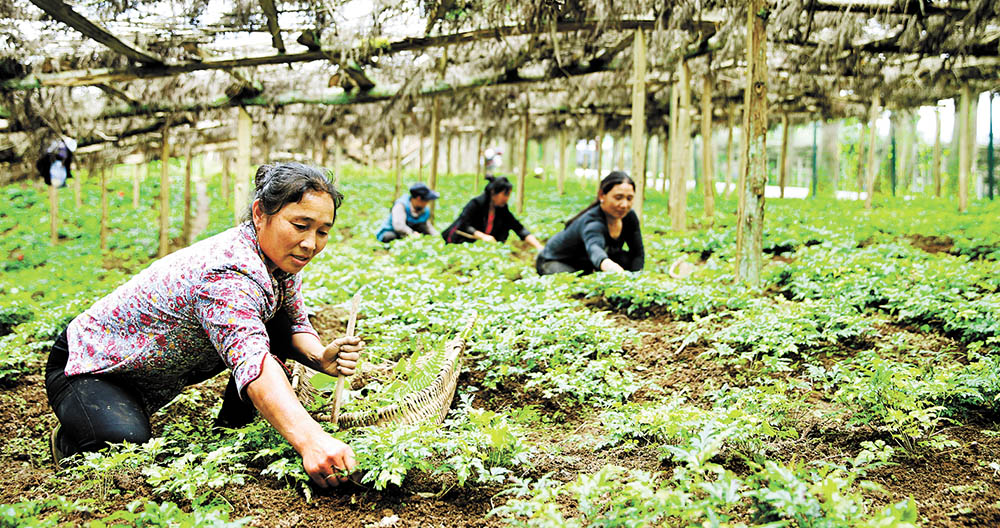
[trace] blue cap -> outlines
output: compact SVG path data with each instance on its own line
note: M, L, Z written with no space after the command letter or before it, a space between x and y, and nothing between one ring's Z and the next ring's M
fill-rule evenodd
M439 198L440 194L436 191L432 190L425 184L421 182L417 182L410 186L409 190L411 197L419 197L429 201Z

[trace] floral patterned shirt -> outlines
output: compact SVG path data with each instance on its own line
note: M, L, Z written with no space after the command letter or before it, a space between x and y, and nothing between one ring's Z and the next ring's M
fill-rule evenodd
M241 395L247 385L258 377L270 347L265 325L282 306L289 316L293 333L316 333L308 320L301 292L301 277L278 270L272 276L267 269L267 260L261 251L253 225L247 222L160 259L109 294L73 320L68 327L69 358L65 372L67 376L86 374L111 374L139 390L148 411L152 412L167 404L193 379L200 379L225 367L231 369Z

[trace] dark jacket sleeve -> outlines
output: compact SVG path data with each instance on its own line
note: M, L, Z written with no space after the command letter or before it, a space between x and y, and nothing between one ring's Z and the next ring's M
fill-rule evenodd
M599 270L601 264L608 256L605 247L606 242L604 232L605 226L599 217L588 217L581 227L581 236L589 258L595 269ZM584 221L584 218L579 219Z
M629 271L641 271L644 266L644 248L639 220L633 210L630 214L632 220L630 223L631 228L626 241L628 248L629 262L627 266L623 266Z
M441 233L442 238L449 243L462 243L472 241L463 236L455 232L460 230L471 235L476 230L472 227L471 223L478 209L477 198L472 198L464 207L458 218Z

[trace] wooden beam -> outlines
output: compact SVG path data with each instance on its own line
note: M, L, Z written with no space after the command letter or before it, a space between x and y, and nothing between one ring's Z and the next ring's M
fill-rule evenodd
M440 140L440 102L439 98L435 97L432 104L431 127L431 140L432 148L431 153L430 172L428 185L432 190L436 188L439 162ZM430 205L431 215L433 219L435 202L433 200Z
M272 44L280 53L285 54L285 46L282 39L278 22L278 14L277 9L273 0L260 0L261 7L267 19L267 26L272 38Z
M782 139L779 162L779 197L784 198L786 183L787 185L788 159L789 125L789 118L787 113L782 113Z
M29 0L53 18L75 29L84 35L137 62L150 65L162 65L165 61L151 53L138 47L127 44L99 26L78 13L71 7L60 0Z
M958 209L959 213L966 213L968 206L968 185L972 162L972 154L975 138L973 133L975 125L970 125L971 121L970 107L974 107L972 93L968 84L964 83L961 88L959 100L959 111L962 118L959 124L959 162L958 185Z
M50 74L31 75L0 82L0 91L28 90L52 86L82 86L149 78L169 77L197 71L214 70L229 70L248 67L318 61L338 62L344 58L344 54L338 51L315 50L299 53L262 56L233 59L197 61L182 64L164 65L158 60L142 68L107 68L88 70L75 70ZM461 44L487 39L522 35L535 33L537 29L525 26L507 26L440 36L407 38L387 44L370 43L373 54L386 55L453 44ZM596 29L601 26L605 31L616 28L622 30L646 29L651 30L655 28L655 20L624 20L607 28L607 21L593 21L559 23L553 29L557 33ZM702 24L706 31L711 27L714 32L714 24ZM36 0L40 2L57 2L60 0Z

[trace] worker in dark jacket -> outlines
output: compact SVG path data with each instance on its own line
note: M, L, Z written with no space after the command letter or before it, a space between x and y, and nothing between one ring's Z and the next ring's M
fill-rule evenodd
M629 176L619 171L614 171L602 180L597 199L590 205L566 223L566 228L551 238L536 259L536 269L540 275L568 272L621 271L640 271L644 265L644 249L638 217L632 209L635 192L635 184Z
M507 207L513 185L506 177L487 176L488 183L483 193L475 197L468 202L458 218L442 232L442 236L447 243L461 243L479 240L491 242L505 242L509 235L509 231L513 231L521 238L537 249L542 249L543 245L517 220Z

